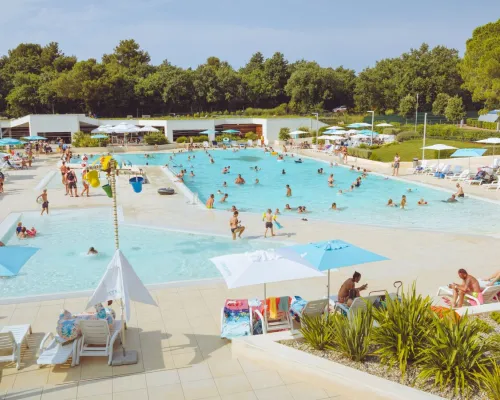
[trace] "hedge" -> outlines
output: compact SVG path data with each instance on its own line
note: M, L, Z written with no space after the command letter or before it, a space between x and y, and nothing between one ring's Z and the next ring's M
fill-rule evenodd
M488 138L493 136L500 137L500 133L495 131L491 131L483 130L485 131L466 129L462 129L454 125L442 124L444 125L427 125L426 136L430 138L437 138L453 140L466 141L474 141ZM418 125L417 130L418 136L416 137L421 137L423 134L423 125Z
M497 124L496 122L492 122L480 121L477 119L468 118L467 120L466 118L466 125L471 126L479 128L495 130L497 129Z
M354 148L348 147L347 149L348 155L355 157L361 158L370 159L372 155L372 150L359 148Z

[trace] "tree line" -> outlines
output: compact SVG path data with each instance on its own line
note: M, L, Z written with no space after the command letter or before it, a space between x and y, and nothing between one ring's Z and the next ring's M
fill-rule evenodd
M280 51L266 59L261 52L254 53L244 67L235 70L228 62L212 56L196 68L181 68L165 60L159 65L152 65L149 54L132 39L122 40L111 54L105 54L100 61L95 59L81 60L64 54L56 42L43 46L32 43L22 43L0 59L0 116L16 117L32 113L66 113L81 112L110 117L141 114L164 115L171 113L235 112L250 108L272 109L279 114L329 110L340 105L359 111L375 110L379 113L394 113L409 114L415 109L417 93L419 110L443 114L451 98L455 108L460 100L460 107L480 109L500 106L500 20L475 29L467 44L464 59L460 58L457 50L441 46L430 48L426 43L397 57L384 59L356 74L353 69L324 67L313 61L301 60L290 63Z

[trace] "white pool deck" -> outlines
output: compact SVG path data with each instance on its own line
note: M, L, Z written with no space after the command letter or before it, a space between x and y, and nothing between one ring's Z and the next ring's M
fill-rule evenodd
M21 368L18 372L13 364L0 364L0 399L70 399L91 398L95 400L118 399L224 399L296 399L339 399L380 398L372 393L353 387L310 384L277 369L241 358L232 360L229 342L219 339L220 310L226 298L262 297L262 287L258 286L228 291L223 282L213 282L152 289L158 308L135 304L127 333L128 348L139 350L140 362L132 366L108 367L104 358L84 358L79 366L72 368L68 366L37 368L35 352L45 332L54 331L58 314L63 307L75 313L83 311L87 298L68 295L63 298L0 305L0 325L31 323L34 331L29 339L30 349L23 349ZM390 289L394 280L402 280L406 285L416 280L419 293L434 295L438 286L457 280L456 272L460 267L479 277L487 275L498 269L498 242L494 237L343 224L329 222L283 218L284 229L279 232L278 239L304 243L310 241L335 238L345 240L386 256L389 260L355 268L363 274L362 282L368 282L369 290ZM151 182L140 195L133 193L125 176L118 179L118 203L123 209L125 220L130 223L229 235L227 212L208 211L189 204L184 195L158 196L156 189L173 185L158 166L146 170ZM54 167L57 158L52 157L30 170L9 172L5 185L5 194L0 195L0 222L11 213L40 209L34 200L39 193L33 189ZM273 296L298 294L307 299L317 299L326 295L326 278L268 284L268 295ZM65 196L62 188L48 191L51 209L111 206L111 202L100 189L91 190L91 198L72 198ZM260 215L242 213L241 218L247 228L244 234L247 238L260 238L264 234ZM334 289L356 269L345 268L331 274L331 284ZM500 200L500 193L467 186L466 193L487 197L492 200ZM410 176L411 180L418 180L452 190L453 183L428 177ZM368 162L369 168L386 174L391 170L387 165Z

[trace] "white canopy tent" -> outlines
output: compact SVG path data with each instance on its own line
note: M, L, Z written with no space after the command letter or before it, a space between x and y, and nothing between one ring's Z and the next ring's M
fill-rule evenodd
M477 141L477 143L489 144L493 144L493 155L495 155L495 148L497 144L500 144L500 138L498 137L491 137L489 138Z
M454 150L458 148L456 147L450 146L442 144L434 144L436 145L427 146L420 149L425 150L433 150L438 151L438 162L440 158L440 151L445 150Z
M290 136L296 138L297 138L302 134L306 134L307 132L302 131L298 130L294 131L293 131L289 133Z
M160 132L160 130L154 127L150 126L145 126L141 128L138 130L141 132Z

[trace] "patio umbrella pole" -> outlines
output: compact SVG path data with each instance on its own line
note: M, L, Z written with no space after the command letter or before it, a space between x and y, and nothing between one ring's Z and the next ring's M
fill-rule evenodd
M267 294L266 285L264 282L264 322L263 320L264 324L263 331L263 333L265 328L265 333L267 333Z
M328 274L327 272L328 277L327 288L327 294L328 304L326 312L328 318L329 313L329 309L330 293L330 269L328 269Z

